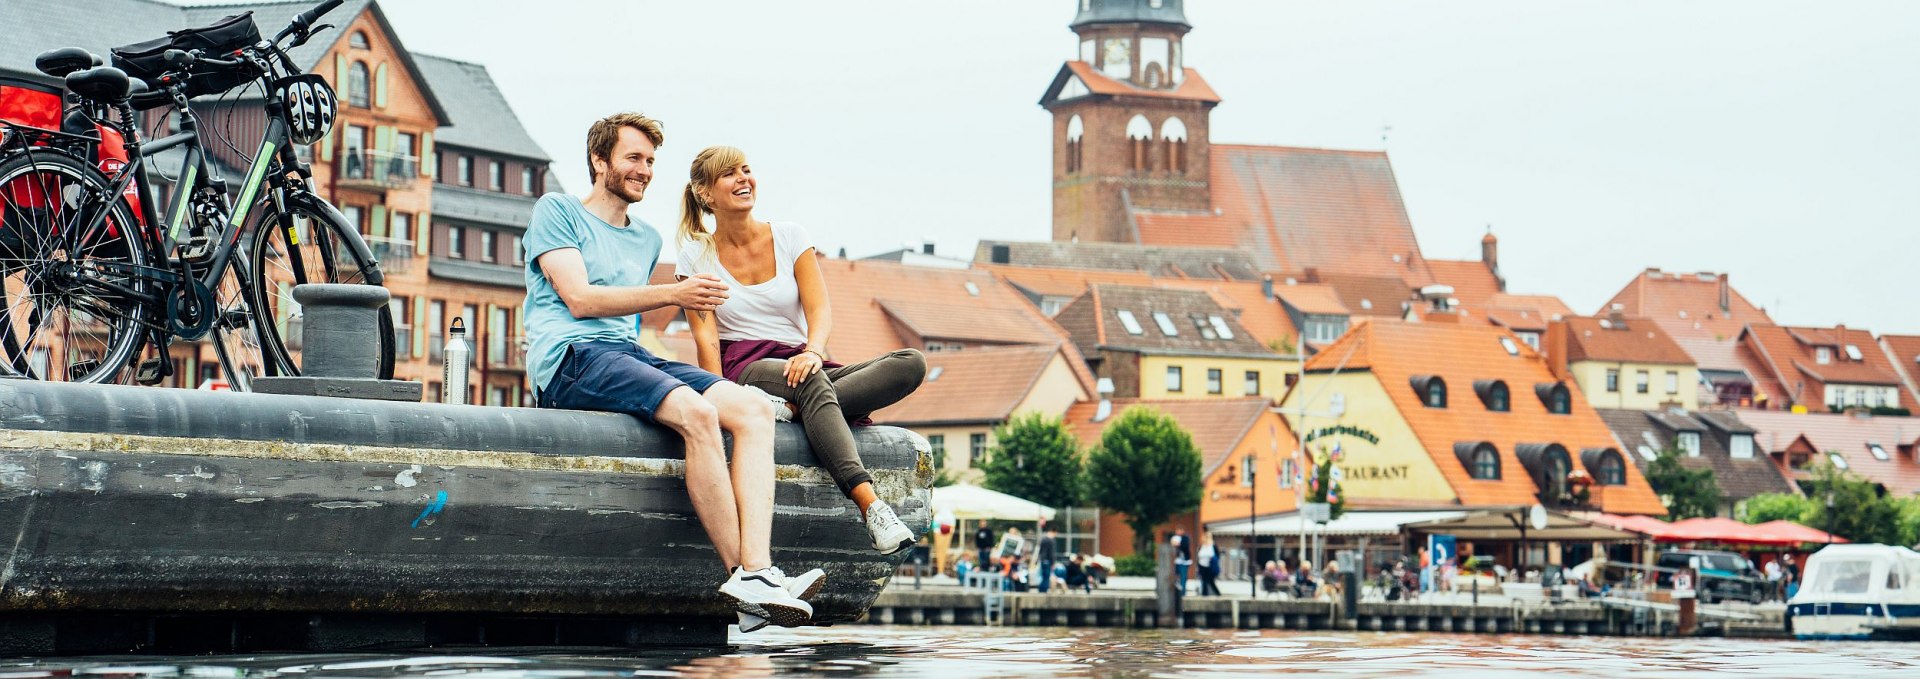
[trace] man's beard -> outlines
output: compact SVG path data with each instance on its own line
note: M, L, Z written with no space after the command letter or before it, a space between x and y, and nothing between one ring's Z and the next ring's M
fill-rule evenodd
M641 202L644 196L644 188L638 193L631 193L625 187L626 183L624 179L617 178L610 174L602 175L603 188L613 195L618 197L630 204Z

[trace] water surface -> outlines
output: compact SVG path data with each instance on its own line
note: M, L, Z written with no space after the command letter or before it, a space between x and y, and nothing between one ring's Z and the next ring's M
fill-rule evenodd
M715 649L578 649L444 648L372 654L294 654L211 656L52 658L0 660L0 679L39 679L45 677L184 677L188 678L451 677L471 678L884 676L889 677L1239 677L1307 673L1365 677L1530 677L1541 675L1615 677L1793 677L1920 676L1920 644L1891 643L1443 634L1196 630L845 626L733 635L733 646Z

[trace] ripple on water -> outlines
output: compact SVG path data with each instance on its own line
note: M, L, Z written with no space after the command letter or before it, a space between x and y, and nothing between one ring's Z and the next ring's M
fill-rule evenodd
M35 679L84 676L267 679L287 677L458 677L462 679L567 679L591 677L873 676L1038 677L1132 676L1233 677L1274 674L1419 677L1464 675L1539 679L1540 675L1707 679L1714 676L1771 677L1920 675L1920 645L1711 639L1671 639L1384 633L1304 634L1273 630L1139 630L874 626L771 631L735 637L738 645L718 649L674 648L644 650L576 649L440 649L388 654L306 654L217 657L0 659L0 679Z

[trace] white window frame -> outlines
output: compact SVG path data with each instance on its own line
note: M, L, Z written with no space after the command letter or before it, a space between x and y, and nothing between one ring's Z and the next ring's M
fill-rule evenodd
M1166 312L1156 311L1151 313L1153 319L1161 332L1168 337L1179 337L1178 329Z
M1182 393L1184 390L1184 381L1183 366L1167 366L1164 386L1166 391L1170 393Z
M1754 438L1752 434L1739 433L1732 435L1730 445L1730 456L1735 459L1749 459L1754 457Z
M1701 433L1696 431L1682 431L1677 433L1676 443L1683 452L1689 457L1696 458L1701 456Z

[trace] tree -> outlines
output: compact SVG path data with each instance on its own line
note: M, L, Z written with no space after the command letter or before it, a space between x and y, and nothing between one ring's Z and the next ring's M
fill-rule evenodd
M1715 516L1722 497L1710 469L1689 470L1680 464L1681 451L1671 447L1660 453L1648 466L1644 474L1654 491L1659 494L1668 511L1667 521Z
M1082 452L1077 441L1062 420L1035 412L1017 416L995 430L996 444L990 457L982 467L985 487L1055 508L1076 506L1081 502Z
M1189 434L1172 418L1150 408L1134 407L1122 413L1104 432L1099 446L1088 459L1086 479L1089 499L1101 508L1124 514L1134 533L1136 553L1149 553L1153 529L1175 515L1198 508L1202 494L1202 459Z
M1753 496L1744 502L1745 514L1742 520L1749 524L1759 524L1779 520L1808 524L1814 515L1813 503L1807 498L1801 495L1785 493L1767 493Z
M1828 462L1815 467L1813 478L1805 484L1814 512L1811 526L1855 542L1867 543L1904 544L1901 528L1901 506L1884 497L1877 486L1845 470L1837 469Z

